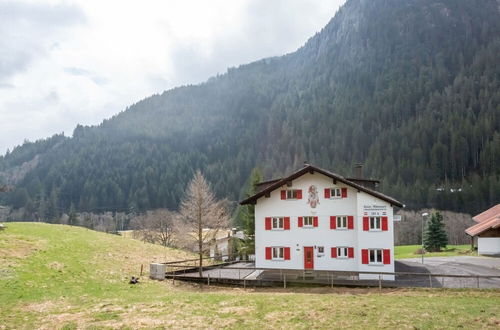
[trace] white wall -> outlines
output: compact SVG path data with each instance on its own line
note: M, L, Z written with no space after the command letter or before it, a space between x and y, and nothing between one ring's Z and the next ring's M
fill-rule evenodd
M500 254L500 238L498 237L478 237L478 253L487 255L490 254Z
M257 201L255 209L255 223L256 267L271 268L304 269L303 246L314 246L314 270L357 270L381 272L394 272L393 247L393 211L389 204L372 196L340 183L334 185L332 179L319 173L310 174L308 173L294 180L291 187L284 186L271 192L270 198L262 197ZM389 221L389 231L377 232L363 232L362 221L364 206L372 206L373 204L385 207L385 211ZM377 266L361 265L361 248L380 248L391 249L391 264ZM330 230L330 218L334 215L354 215L354 230ZM277 246L290 247L290 260L277 261L265 259L265 247ZM265 230L265 218L275 216L290 216L290 230ZM331 258L331 246L345 246L354 247L354 259L339 259ZM347 187L347 198L337 199L324 199L324 188ZM302 200L281 200L280 191L287 188L296 189L302 189L303 195ZM319 218L318 227L312 228L298 227L298 216L315 216ZM319 202L316 208L311 208L308 204L308 187L314 184L318 188ZM324 255L319 256L317 246L323 246L325 250Z

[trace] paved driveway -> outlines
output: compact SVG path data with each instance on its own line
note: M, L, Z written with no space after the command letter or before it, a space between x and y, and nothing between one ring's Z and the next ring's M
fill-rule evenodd
M488 257L455 256L453 257L434 257L424 258L424 264L422 264L420 258L402 259L397 260L395 266L395 272L408 272L457 275L469 275L500 276L500 258ZM444 277L432 278L433 287L477 287L479 282L479 288L500 288L500 278L480 279L471 279ZM420 277L420 282L424 283L424 279Z

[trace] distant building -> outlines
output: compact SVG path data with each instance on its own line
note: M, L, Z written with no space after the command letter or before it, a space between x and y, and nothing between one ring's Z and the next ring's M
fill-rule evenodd
M337 174L306 164L303 168L284 178L264 182L259 185L255 195L243 200L240 204L255 204L255 256L256 266L262 268L353 271L382 272L394 272L394 246L393 207L404 207L400 202L375 190L378 184L377 180L362 179L360 170L354 178L346 178ZM378 275L362 274L361 279L378 278ZM384 279L393 280L394 276L385 274Z
M210 257L224 261L228 261L235 257L236 253L234 250L233 242L236 238L241 240L245 237L243 231L236 231L236 229L228 229L226 230L219 230L210 241Z
M500 255L500 203L491 208L473 217L473 220L478 223L474 225L464 231L472 238L472 244L474 244L474 239L477 238L477 243L478 253L484 255Z

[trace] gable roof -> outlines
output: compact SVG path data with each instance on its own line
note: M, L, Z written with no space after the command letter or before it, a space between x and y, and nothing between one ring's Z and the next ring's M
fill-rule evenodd
M500 228L500 203L491 208L473 217L473 220L478 223L470 227L465 230L467 234L471 236L475 236L480 234L490 229Z
M479 223L485 221L489 220L497 216L500 216L500 204L497 204L489 209L473 217L473 220Z
M349 180L340 175L334 173L308 164L306 166L286 177L275 180L271 180L271 183L254 195L240 202L240 205L251 204L255 203L259 198L284 185L289 181L293 180L307 173L312 173L316 172L324 175L343 183L356 189L364 192L387 202L398 207L405 207L402 203L393 198L374 190L365 187Z

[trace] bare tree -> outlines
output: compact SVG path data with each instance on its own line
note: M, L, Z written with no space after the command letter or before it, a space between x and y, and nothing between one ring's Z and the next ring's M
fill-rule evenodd
M145 214L136 217L131 221L131 226L134 230L134 237L150 243L158 243L164 246L171 246L173 242L173 230L174 222L178 215L174 212L164 209L157 209L159 210L149 211Z
M217 200L207 182L201 172L198 170L189 184L180 208L180 218L176 225L176 230L179 234L179 238L185 241L183 243L190 243L197 246L199 257L199 275L202 276L202 269L203 255L209 247L209 242L215 237L220 229L225 228L229 225L230 219L227 200Z

